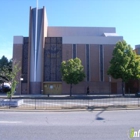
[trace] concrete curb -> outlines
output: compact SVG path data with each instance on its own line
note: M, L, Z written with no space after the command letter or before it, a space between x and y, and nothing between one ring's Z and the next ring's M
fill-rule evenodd
M140 110L140 107L135 107L137 108L100 108L88 109L84 108L86 109L0 109L1 112L73 112L86 111L90 112L95 111L104 111L102 110L107 111L113 111L128 110Z
M34 95L28 94L30 95L13 95L12 99L13 98L65 98L71 99L76 98L87 98L100 97L98 98L103 97L110 98L110 97L114 98L115 97L123 97L122 95L123 94L111 94L113 95L105 94L94 94L96 95L92 94L88 95L84 94L82 95L78 94L80 95L74 94L71 96L69 94L59 95L54 95L50 94L49 97L47 96L49 95L38 94ZM7 95L5 94L0 94L0 98L7 98ZM129 95L125 95L124 97L131 97L135 97L133 93L131 96Z

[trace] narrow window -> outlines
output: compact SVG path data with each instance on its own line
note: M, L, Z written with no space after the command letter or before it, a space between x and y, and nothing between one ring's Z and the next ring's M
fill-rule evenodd
M76 49L76 44L73 44L73 59L76 58L76 54L77 50L76 51L77 47Z
M104 69L103 56L103 47L104 46L100 45L100 81L101 81L105 80L103 79L104 75L103 71Z
M86 44L86 67L87 67L86 71L87 81L89 81L89 44Z

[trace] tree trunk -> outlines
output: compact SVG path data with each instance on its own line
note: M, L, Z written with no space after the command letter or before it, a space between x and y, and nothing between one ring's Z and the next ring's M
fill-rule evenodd
M70 97L72 94L72 82L70 85Z
M125 96L125 82L122 81L122 95Z
M11 92L10 90L10 94L9 105L9 110L11 106L12 94L11 96Z

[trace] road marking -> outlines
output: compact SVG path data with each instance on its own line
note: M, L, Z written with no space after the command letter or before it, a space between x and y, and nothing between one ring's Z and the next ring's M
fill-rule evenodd
M23 123L20 121L0 121L0 123L4 124L9 123L14 124L19 123Z

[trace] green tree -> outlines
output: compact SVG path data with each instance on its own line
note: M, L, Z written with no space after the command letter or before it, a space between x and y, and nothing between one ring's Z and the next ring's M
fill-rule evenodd
M7 71L11 72L12 70L12 59L8 61L8 60L5 56L2 56L1 60L0 58L0 83L8 82L8 80L6 76L6 73Z
M139 79L140 77L140 58L137 54L136 56L135 50L134 52L130 45L129 45L124 41L120 41L122 42L118 42L115 47L113 51L113 56L110 62L110 66L107 73L109 74L107 75L111 75L114 79L118 79L121 78L122 80L122 88L123 86L122 91L124 96L125 92L125 83L129 81L131 79Z
M83 81L85 77L84 68L82 64L81 65L81 60L78 58L74 58L76 59L70 59L66 61L63 61L61 65L62 80L66 82L68 84L70 84L70 97L72 93L72 86L73 84L77 84L82 81Z
M9 71L12 71L13 59L10 59L8 62L8 67Z
M14 94L18 81L17 75L21 68L19 66L19 62L13 62L12 71L9 71L9 67L6 67L3 69L5 76L11 84L11 89L7 94L10 99L11 99Z
M0 68L3 68L4 66L8 66L8 62L9 64L7 57L3 56L2 57L0 60Z

